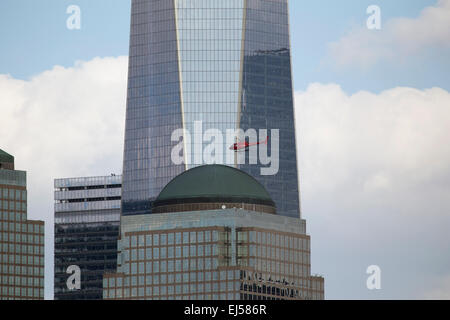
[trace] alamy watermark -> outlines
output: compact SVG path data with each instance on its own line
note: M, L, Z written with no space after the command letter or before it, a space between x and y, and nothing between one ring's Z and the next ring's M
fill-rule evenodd
M216 128L210 128L203 132L203 121L194 121L193 126L193 133L184 128L177 129L172 132L171 139L172 142L179 142L171 149L171 160L174 165L186 164L190 165L215 164L220 164L233 165L246 164L247 159L250 165L261 164L260 174L265 176L270 175L277 175L279 168L279 129L271 129L269 133L267 129L249 129L245 131L241 129L235 130L227 128L225 133ZM268 151L270 145L270 156Z
M381 269L379 266L375 265L371 265L367 268L366 273L371 275L367 278L366 285L367 289L372 290L380 290L381 288Z
M67 280L66 284L68 289L71 290L80 290L81 288L81 270L79 266L75 265L71 265L67 268L66 273L70 275Z
M366 13L371 16L369 16L366 23L368 29L371 30L380 30L381 28L381 8L377 5L371 5L367 8Z
M66 12L66 13L70 15L67 19L66 21L66 25L67 29L72 30L80 30L81 28L81 10L79 6L75 5L71 5L67 7Z

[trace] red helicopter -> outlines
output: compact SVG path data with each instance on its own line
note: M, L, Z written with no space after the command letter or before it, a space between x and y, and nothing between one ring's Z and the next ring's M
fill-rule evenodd
M258 145L263 144L267 144L268 142L268 135L264 141L262 141L253 143L245 142L239 142L234 144L228 149L233 150L236 152L241 151L245 151L249 149L249 147Z

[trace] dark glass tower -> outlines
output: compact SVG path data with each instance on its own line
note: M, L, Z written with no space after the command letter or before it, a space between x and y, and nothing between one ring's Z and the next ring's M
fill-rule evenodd
M102 289L103 273L115 271L117 264L117 242L119 234L121 189L121 176L114 176L73 178L55 179L55 222L54 233L55 237L54 258L54 300L95 300L102 299ZM66 284L72 273L67 273L69 266L75 266L80 267L80 290L70 290Z
M183 171L204 164L196 157L208 143L199 142L195 139L198 129L194 123L202 122L202 130L217 129L225 135L227 129L260 130L279 130L279 171L274 175L262 176L260 169L267 166L260 163L240 165L236 163L225 163L240 168L255 177L268 191L275 202L279 214L292 217L300 217L291 71L288 7L286 0L133 0L131 25L128 90L123 175L122 215L144 214L151 212L151 202L168 182ZM179 143L170 139L175 129L184 129L185 164L174 164L171 158L172 149ZM225 162L231 151L225 141L222 146ZM191 144L186 137L186 131L192 135ZM191 161L187 158L189 154L193 155ZM271 139L267 149L271 150Z

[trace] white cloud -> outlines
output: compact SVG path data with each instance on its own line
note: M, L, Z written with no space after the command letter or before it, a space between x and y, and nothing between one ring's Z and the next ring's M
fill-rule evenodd
M411 277L418 279L422 289L431 281L432 274L442 274L442 269L450 269L450 258L441 252L450 252L450 244L447 227L450 223L450 149L448 145L448 129L450 125L450 93L438 88L419 90L408 88L395 88L378 94L362 91L349 96L337 85L324 85L315 83L309 86L307 90L296 94L296 115L298 131L301 187L303 212L312 238L313 270L326 274L327 297L342 298L369 297L365 288L365 271L368 265L377 264L382 268L382 298L405 298L412 289L416 293L418 284L408 282ZM6 75L0 75L0 147L16 156L16 168L28 171L29 218L46 220L46 296L51 297L53 270L53 179L60 177L102 175L121 172L125 113L127 57L98 59L78 63L72 68L56 67L27 81L18 80Z
M127 69L127 56L116 58L96 58L88 62L78 62L71 69L57 66L34 77L28 81L18 80L6 75L0 75L0 148L14 155L17 169L27 171L29 202L28 200L29 218L46 220L46 298L51 297L52 288L53 264L53 178L101 175L108 175L112 173L121 173L125 116Z
M450 300L450 275L442 277L436 279L435 287L428 290L421 296L420 297L421 299L432 300Z
M446 148L450 124L450 94L445 90L438 88L423 90L408 88L396 88L382 92L378 95L363 91L349 96L337 85L311 84L305 92L296 94L296 101L300 130L301 149L306 158L302 169L311 175L309 180L314 187L320 191L327 187L334 188L339 184L354 178L349 173L360 171L368 174L359 176L359 185L386 187L392 184L398 186L417 185L449 173L450 167L450 148Z
M450 148L448 144L450 123L450 93L440 88L421 90L399 87L376 94L364 91L351 95L346 94L337 84L325 85L316 83L295 94L299 149L302 208L312 237L313 271L326 273L329 297L340 298L416 298L411 294L424 289L431 276L450 268L450 256L441 253L450 251L450 240L446 226L450 225ZM377 293L369 292L365 287L365 268L372 264L380 265L383 272L383 290Z
M417 18L394 18L382 23L382 30L370 30L365 27L358 27L351 29L347 35L335 42L329 44L330 57L335 61L338 66L359 66L365 68L371 67L378 62L389 60L398 63L404 62L405 57L418 55L426 50L435 49L450 48L450 0L439 0L435 6L426 7ZM383 16L383 7L381 11Z

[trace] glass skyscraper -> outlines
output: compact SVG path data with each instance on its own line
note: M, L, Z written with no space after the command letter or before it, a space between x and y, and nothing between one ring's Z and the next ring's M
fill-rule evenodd
M27 202L26 171L14 170L14 157L0 149L0 300L44 300L44 221L28 220L27 215Z
M293 104L289 31L288 0L132 0L132 7L125 142L123 173L122 215L144 214L151 212L151 202L171 179L186 170L204 164L201 156L206 143L194 138L200 133L197 123L201 122L201 132L216 128L225 135L227 130L247 129L266 130L271 138L271 130L279 129L279 141L268 140L268 151L275 142L279 147L279 169L275 175L261 175L260 169L268 165L260 163L252 164L225 163L239 168L253 176L266 188L276 204L278 214L298 218L300 213ZM184 130L184 163L178 165L172 161L171 154L178 141L172 141L172 133L179 128ZM233 152L228 143L222 142L223 160ZM191 135L190 144L187 134ZM189 162L188 155L193 156Z
M121 187L121 176L109 176L55 179L55 224L54 233L55 237L54 264L54 300L95 300L102 299L102 282L104 272L116 271L117 253L117 242L119 234ZM72 273L67 273L68 268L73 265L78 266L81 272L80 281L80 289L69 290L67 282Z

